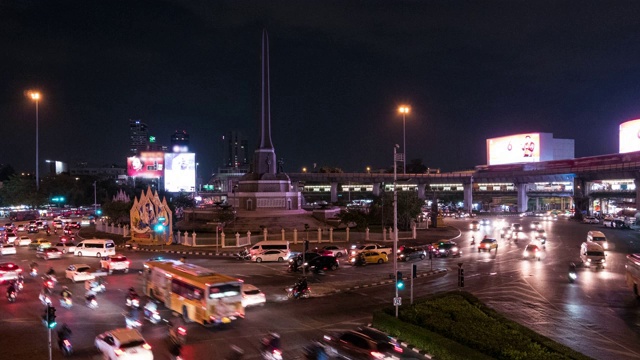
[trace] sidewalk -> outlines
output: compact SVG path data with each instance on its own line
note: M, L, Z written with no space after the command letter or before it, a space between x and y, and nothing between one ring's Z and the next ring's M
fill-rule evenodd
M193 247L184 245L174 244L170 245L146 246L139 245L137 251L163 252L172 254L206 256L232 256L241 250L244 247L232 248L227 247L218 249L216 246ZM442 240L453 240L459 237L461 233L459 229L449 226L442 228L436 228L421 230L417 231L417 239L399 239L398 246L402 245L417 246L424 245ZM333 245L349 247L355 244L359 242L340 242L336 241L332 242L324 241L320 243L310 240L309 245L310 249L319 248L329 245ZM296 252L303 252L303 245L302 241L296 244L290 241L290 250ZM388 240L383 244L392 244L392 241ZM371 243L381 243L375 241Z

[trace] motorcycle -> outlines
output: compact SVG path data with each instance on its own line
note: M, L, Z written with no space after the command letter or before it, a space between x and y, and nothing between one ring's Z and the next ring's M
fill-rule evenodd
M261 351L262 359L265 360L283 360L282 353L280 342L280 335L272 333L262 339L261 342L262 347Z
M106 291L106 287L104 282L92 281L88 280L85 284L85 289L90 292L96 293L101 293Z
M51 290L53 290L55 286L55 282L49 279L45 279L43 283L43 286L48 289Z
M18 292L22 291L24 288L24 280L21 275L15 282L15 287Z
M249 252L244 250L236 254L236 259L239 260L251 260L251 256Z
M97 299L96 298L95 294L90 294L86 296L85 297L86 305L91 309L97 309L98 307Z
M126 306L129 308L139 309L140 307L140 301L138 296L136 295L131 295L133 296L128 296L126 299Z
M576 280L577 280L577 273L575 264L571 263L568 275L569 282L572 283Z
M300 292L296 291L295 287L290 287L285 289L286 292L287 290L287 295L289 299L294 298L298 299L299 298L309 298L311 294L311 290L310 287L308 287L302 291Z
M16 291L12 291L8 293L7 294L7 298L9 302L10 303L14 303L16 301L17 295Z
M166 321L168 327L168 331L169 339L172 341L182 345L186 343L187 329L183 326L179 326L175 327L170 321Z
M288 268L288 272L297 272L299 271L299 267L295 261L290 263L289 262Z
M62 352L63 352L64 356L68 356L72 355L73 351L72 345L68 339L60 339L59 341L59 345Z
M53 304L49 295L44 293L40 293L39 298L39 299L45 307L46 306L50 306Z
M352 265L355 266L366 266L366 260L360 257L353 257L351 260Z
M145 307L144 310L144 318L153 324L158 324L162 319L162 318L157 310L155 310L149 309Z
M130 329L134 329L138 328L142 326L142 324L136 317L126 313L124 313L126 328Z
M68 309L69 309L73 306L73 302L71 298L72 297L64 297L60 299L60 305L65 308Z

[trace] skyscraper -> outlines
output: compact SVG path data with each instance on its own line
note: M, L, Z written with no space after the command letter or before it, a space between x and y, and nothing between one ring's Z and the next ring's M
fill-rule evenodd
M184 130L176 130L174 134L171 137L171 148L173 152L188 152L189 138L189 134Z
M224 167L233 168L243 168L248 167L249 163L248 154L248 140L240 131L230 131L224 138Z
M130 136L130 151L131 155L138 155L142 151L147 151L149 143L148 140L148 132L147 125L138 119L134 120L129 118Z

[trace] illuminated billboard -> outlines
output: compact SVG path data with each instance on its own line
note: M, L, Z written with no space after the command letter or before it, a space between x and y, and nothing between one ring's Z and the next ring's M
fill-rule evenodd
M636 119L622 123L619 127L619 152L624 153L640 151L640 119Z
M166 164L165 173L165 190L168 192L195 192L195 184L196 172L195 153L165 153L164 163Z
M164 152L141 152L140 155L127 158L127 175L131 177L150 178L158 178L163 176L164 166Z
M497 138L487 139L487 157L488 165L492 165L540 161L541 145L541 138L540 133L525 133L501 137Z

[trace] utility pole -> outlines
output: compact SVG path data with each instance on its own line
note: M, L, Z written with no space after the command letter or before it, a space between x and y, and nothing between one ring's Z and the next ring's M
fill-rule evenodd
M393 302L395 307L395 317L398 318L399 307L401 304L401 299L398 292L398 281L401 281L403 279L398 279L397 256L398 230L398 214L397 203L398 199L397 194L397 163L398 157L397 150L400 146L396 144L393 149L394 159L394 179L393 194L394 198L393 202L394 208L394 227L393 250L393 263L394 275L396 276L395 289L395 297Z

